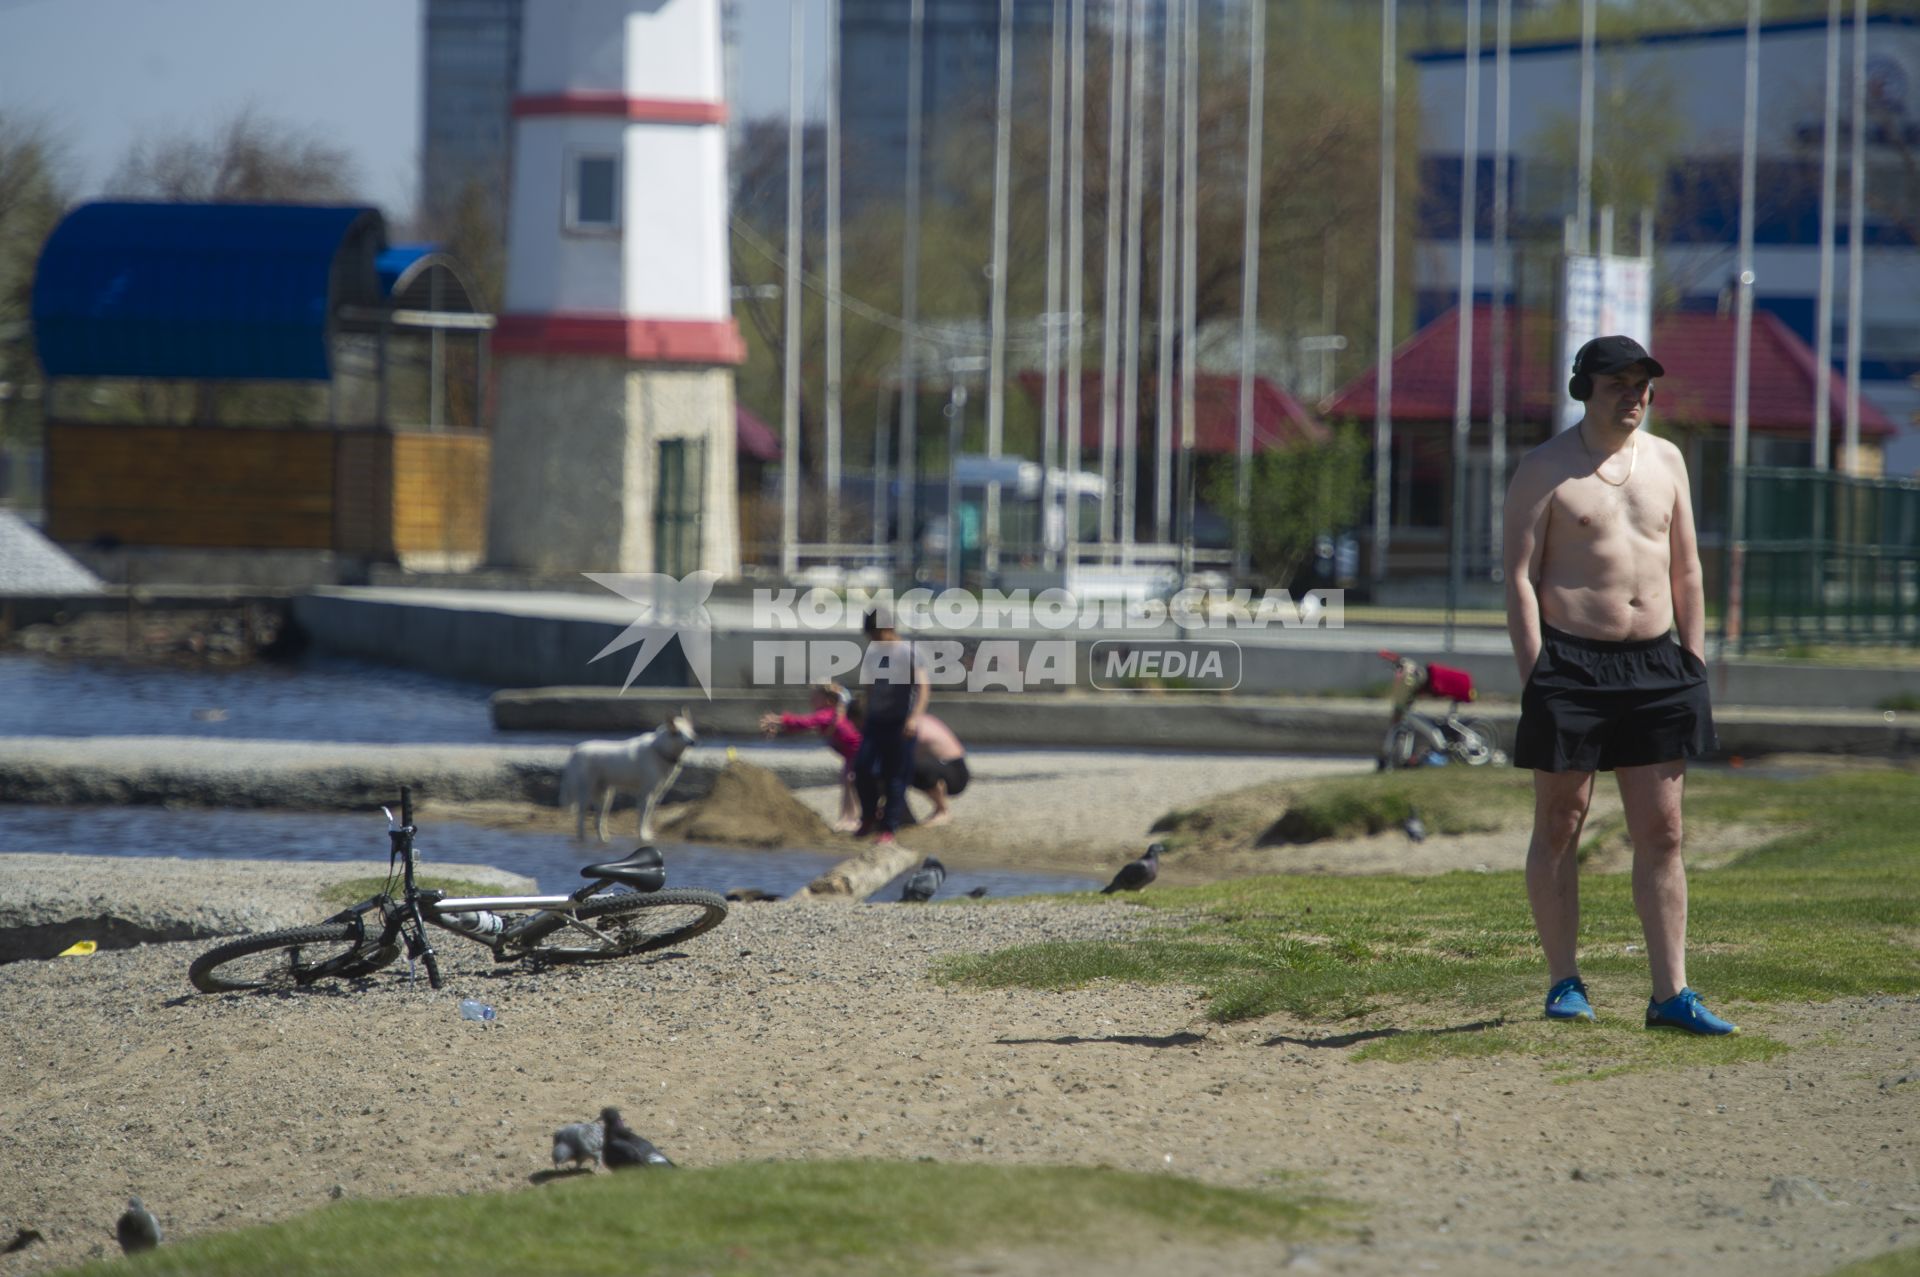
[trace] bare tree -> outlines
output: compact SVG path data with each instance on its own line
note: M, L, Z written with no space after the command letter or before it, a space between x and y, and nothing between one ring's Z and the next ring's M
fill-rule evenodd
M64 213L67 201L56 148L46 128L38 123L0 117L0 380L16 387L39 379L32 350L30 320L31 289L37 261L45 241Z
M109 177L105 190L113 197L201 203L297 202L302 203L353 203L358 193L358 177L348 152L294 126L266 118L247 108L204 134L180 134L142 139L129 150ZM288 422L309 418L317 411L319 399L311 386L280 383L225 383L140 380L104 383L97 398L100 410L121 419L209 424L224 422Z
M247 108L204 136L180 135L143 139L125 155L108 181L106 191L113 196L187 202L349 202L358 197L358 178L349 153L295 127L265 118Z

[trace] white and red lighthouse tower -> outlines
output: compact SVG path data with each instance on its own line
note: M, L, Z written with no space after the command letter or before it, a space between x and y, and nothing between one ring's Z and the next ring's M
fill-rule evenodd
M505 296L492 347L499 363L488 552L494 563L541 572L710 570L738 574L733 371L745 352L732 312L729 274L726 116L720 0L540 0L525 7L519 91L513 105L514 139Z

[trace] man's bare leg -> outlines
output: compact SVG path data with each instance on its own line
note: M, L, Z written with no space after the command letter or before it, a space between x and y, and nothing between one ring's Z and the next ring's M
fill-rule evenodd
M933 805L933 811L927 820L921 823L925 825L935 825L947 822L950 818L950 810L945 780L936 781L932 788L926 791Z
M1681 761L1618 769L1616 777L1634 850L1632 886L1635 909L1643 925L1655 1001L1666 1001L1686 986L1685 944L1688 901L1683 855L1683 800L1686 763Z
M1577 939L1579 918L1578 851L1580 835L1592 797L1594 774L1590 772L1553 773L1535 770L1535 820L1526 863L1527 892L1536 927L1549 966L1550 984L1578 976Z

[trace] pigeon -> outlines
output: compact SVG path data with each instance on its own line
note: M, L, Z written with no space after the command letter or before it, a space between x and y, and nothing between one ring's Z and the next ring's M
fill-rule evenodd
M966 893L966 895L971 898L978 899L986 897L989 893L989 889L984 886L977 886Z
M1403 823L1403 829L1409 839L1416 844L1424 842L1428 835L1428 830L1416 809L1410 809L1410 814Z
M928 902L936 894L944 880L947 872L943 864L936 857L929 855L923 861L920 867L906 879L900 899L904 902Z
M671 1168L674 1164L652 1143L626 1126L618 1110L612 1107L602 1109L601 1120L605 1132L603 1158L608 1169L663 1167Z
M1103 894L1121 891L1138 891L1152 883L1157 877L1159 856L1167 850L1164 843L1156 842L1151 844L1144 855L1122 866L1108 885L1101 890Z
M162 1241L162 1235L158 1222L152 1213L145 1207L138 1196L129 1199L127 1208L117 1221L116 1232L118 1241L124 1253L131 1254L153 1249Z
M552 1157L555 1170L559 1170L563 1162L570 1162L576 1170L582 1163L601 1164L603 1136L600 1124L592 1122L565 1125L553 1133Z

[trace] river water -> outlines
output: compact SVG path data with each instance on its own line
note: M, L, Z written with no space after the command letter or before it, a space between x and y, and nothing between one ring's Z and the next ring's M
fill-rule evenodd
M573 743L577 735L497 731L491 723L488 688L406 671L332 659L220 669L137 666L0 654L0 736L170 736L389 744ZM168 808L159 806L93 807L27 806L0 802L0 851L221 859L384 860L387 846L384 817L369 814ZM423 829L417 845L427 873L436 861L486 864L531 877L546 891L571 891L579 882L578 867L590 855L563 834L499 830L455 822ZM805 851L738 851L708 846L662 843L671 885L714 889L755 888L781 896L797 890L840 857ZM1088 890L1102 883L1080 876L1004 870L971 871L953 864L942 896L984 887L994 896ZM897 884L874 894L874 901L898 898ZM603 854L613 859L630 848L615 842Z

